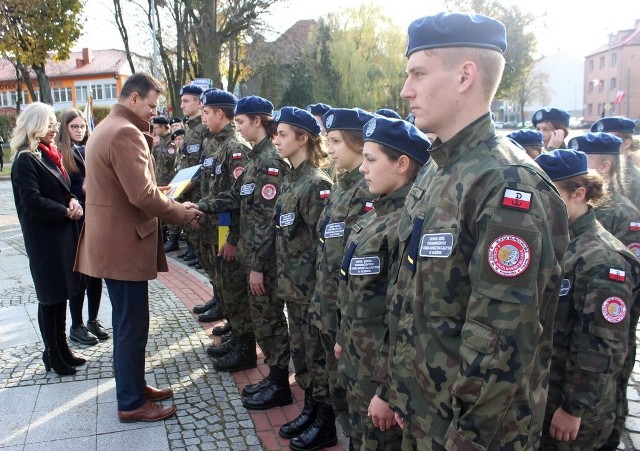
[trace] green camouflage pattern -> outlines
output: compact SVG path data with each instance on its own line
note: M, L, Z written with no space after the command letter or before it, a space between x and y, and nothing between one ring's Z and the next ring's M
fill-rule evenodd
M301 388L306 389L313 386L313 395L318 399L328 398L329 391L325 368L325 354L320 337L320 332L310 321L309 306L315 285L316 269L316 244L318 240L317 223L330 195L332 183L328 176L320 169L314 167L306 160L285 176L282 191L277 201L275 212L277 271L277 296L286 301L289 324L290 350L297 381Z
M548 396L542 442L543 449L567 450L571 449L592 450L603 446L612 431L618 408L618 389L621 372L625 365L630 335L631 312L640 282L640 264L632 253L597 221L594 212L590 207L588 212L574 221L570 226L570 242L563 260L564 279L553 328L553 352ZM549 436L549 428L554 413L560 407L571 415L582 418L577 440L569 442L559 442ZM623 276L613 276L609 273L612 269L625 272ZM625 309L618 309L611 301L624 303Z
M609 199L602 205L598 206L595 210L596 219L602 224L605 229L613 235L632 251L636 256L640 260L640 212L629 199L617 192L609 192Z
M627 196L636 208L640 210L640 169L633 163L633 159L628 155L625 157L625 178L627 182L628 186Z
M153 148L153 155L155 159L155 170L156 182L158 186L167 186L176 174L176 164L178 153L174 145L172 145L171 134L160 137L160 143Z
M409 426L403 430L403 448L418 437L427 437L418 442L421 449L529 450L538 448L544 419L552 340L552 326L562 279L560 263L569 240L566 207L552 183L540 168L506 138L497 136L489 112L443 143L437 138L429 151L431 159L422 169L407 197L399 229L402 256L389 321L389 402ZM514 199L509 193L521 193Z
M342 350L338 365L339 381L349 396L350 436L354 449L392 449L394 445L398 448L401 441L400 427L383 432L374 427L367 415L369 402L380 391L379 383L373 380L373 373L383 348L388 325L388 312L400 258L398 233L402 208L411 184L407 184L395 191L374 201L374 209L359 219L352 229L346 247L347 251L340 272L342 280L340 284L340 328L336 339Z

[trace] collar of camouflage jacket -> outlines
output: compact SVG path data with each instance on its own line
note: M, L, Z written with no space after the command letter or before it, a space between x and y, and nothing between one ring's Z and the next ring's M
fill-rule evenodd
M374 210L379 218L380 217L397 210L403 207L405 202L406 197L413 184L413 181L411 181L394 191L384 196L379 197L373 201Z
M495 130L491 120L491 114L488 112L464 128L448 141L443 143L437 139L429 150L430 155L434 160L438 167L447 167L457 162L463 155L476 148L484 142L496 137Z

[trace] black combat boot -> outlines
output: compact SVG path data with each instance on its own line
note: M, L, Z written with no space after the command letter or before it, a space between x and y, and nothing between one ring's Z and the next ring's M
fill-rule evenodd
M318 403L312 396L312 388L305 389L304 405L302 411L298 417L291 421L282 425L279 431L280 436L291 439L299 435L307 429L314 421L317 415Z
M165 252L170 252L174 251L179 250L180 246L179 243L179 233L173 232L172 231L169 235L164 247Z
M331 405L325 402L319 402L318 404L316 417L313 423L304 431L299 435L291 440L289 444L290 448L296 451L312 451L336 445L337 441L337 436L334 413Z
M216 336L220 336L220 337L232 331L232 327L229 321L228 321L223 325L214 327L212 331L212 334Z
M224 313L222 305L219 301L218 303L214 304L210 309L203 313L198 316L198 321L205 322L210 322L220 320L224 318Z
M219 358L227 354L234 348L237 346L237 337L230 340L217 345L211 345L207 347L206 352L210 357L215 358Z
M266 380L264 387L258 392L243 399L243 403L244 407L250 410L264 410L279 406L291 405L293 401L288 380L288 370L272 367L269 376Z
M248 397L254 395L262 390L272 383L272 381L283 380L282 384L288 383L288 369L286 368L270 367L270 371L269 375L262 380L256 383L245 386L241 392L243 396Z
M221 371L234 372L247 369L254 368L257 366L257 358L255 338L252 333L237 337L236 344L228 353L221 357L213 359L213 365L216 370Z
M215 304L220 302L219 301L218 299L214 294L211 299L205 303L203 304L199 304L193 307L193 310L192 310L194 314L201 314L212 308Z

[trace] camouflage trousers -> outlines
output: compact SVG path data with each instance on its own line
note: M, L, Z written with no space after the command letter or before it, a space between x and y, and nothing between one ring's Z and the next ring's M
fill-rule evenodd
M288 369L290 357L289 337L284 309L284 302L275 295L276 283L275 269L269 269L263 273L266 296L254 296L247 289L250 315L254 334L259 347L263 351L265 366ZM249 268L245 268L246 273L245 286L248 287L248 281L250 272Z
M240 335L245 335L253 332L253 328L249 304L248 289L248 284L245 275L245 268L236 260L228 262L218 257L219 250L217 245L212 247L212 253L211 258L215 265L216 269L216 276L215 285L220 293L223 301L223 307L229 322L235 331Z
M312 388L314 399L327 399L329 395L329 383L326 371L326 358L320 335L320 330L311 323L308 304L287 302L291 356L295 372L295 378L299 386L304 390Z
M402 437L402 429L397 425L384 432L374 426L372 421L368 414L368 410L369 402L364 402L361 396L355 396L350 392L345 396L349 406L350 438L351 445L354 450L367 451L373 450L380 451L397 451L401 449Z
M431 437L424 431L418 428L411 423L405 421L402 431L402 438L401 451L421 451L425 450L434 451L446 451L445 447ZM440 438L444 443L444 436Z

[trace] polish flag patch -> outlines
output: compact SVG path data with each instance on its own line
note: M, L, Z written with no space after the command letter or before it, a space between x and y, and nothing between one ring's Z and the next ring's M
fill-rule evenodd
M319 193L320 200L321 199L326 199L330 197L331 190L321 190Z
M510 189L507 188L505 191L502 202L502 206L515 209L527 211L531 209L531 200L532 194L528 192Z
M269 174L267 175L278 176L280 173L279 169L275 168L269 167L267 173Z
M241 152L237 152L232 154L232 159L235 160L242 160L243 158L243 154Z
M368 212L374 209L373 203L371 202L366 202L364 207L364 211L367 212Z
M629 225L629 230L632 231L640 231L640 222L637 222L631 221Z
M626 272L622 270L618 270L616 269L610 268L609 273L609 279L612 280L623 282L625 281L625 278Z

